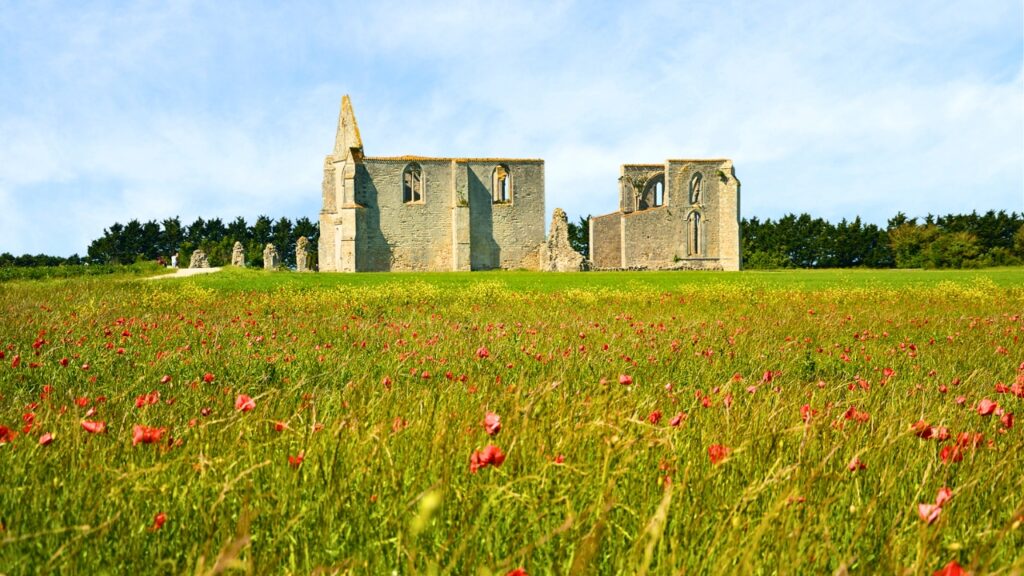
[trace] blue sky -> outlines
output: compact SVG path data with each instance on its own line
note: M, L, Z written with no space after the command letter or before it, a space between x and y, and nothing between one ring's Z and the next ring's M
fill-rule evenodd
M906 2L592 1L452 2L5 2L0 5L0 252L78 254L111 223L179 216L187 223L197 217L318 216L323 157L331 150L341 94L351 94L367 155L508 156L546 159L547 212L562 206L571 216L609 213L616 208L618 165L683 157L732 157L742 184L742 215L764 218L803 212L831 219L860 217L879 224L900 210L912 216L991 209L1024 212L1024 18L1021 0Z

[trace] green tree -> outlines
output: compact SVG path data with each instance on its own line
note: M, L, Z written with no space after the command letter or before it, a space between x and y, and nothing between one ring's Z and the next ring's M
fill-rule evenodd
M589 215L579 217L578 223L568 222L568 240L573 249L584 256L585 258L589 258L589 226L591 216Z

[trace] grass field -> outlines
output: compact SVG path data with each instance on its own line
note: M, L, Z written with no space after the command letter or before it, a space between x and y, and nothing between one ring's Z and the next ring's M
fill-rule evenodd
M872 271L539 274L520 272L457 274L305 274L232 271L180 280L88 278L0 283L0 573L176 573L506 574L520 568L530 574L930 574L954 561L975 574L1020 574L1024 567L1024 442L1013 417L1024 401L1024 268L966 272Z

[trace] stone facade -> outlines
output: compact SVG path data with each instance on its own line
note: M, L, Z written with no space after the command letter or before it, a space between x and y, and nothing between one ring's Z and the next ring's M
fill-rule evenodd
M320 271L460 271L494 269L539 268L538 249L544 238L544 162L540 160L497 158L436 158L416 156L366 157L349 97L343 97L334 150L325 158L318 253Z
M232 252L232 258L231 262L232 266L241 267L245 267L245 258L244 249L241 242L235 241Z
M273 244L267 243L263 252L264 268L266 270L276 270L280 265L280 258L278 252Z
M582 255L574 250L569 242L568 231L568 221L566 213L559 207L554 210L547 240L540 246L539 263L541 271L568 272L580 271L583 267L584 259Z
M740 185L730 160L669 160L662 164L635 164L622 166L620 181L620 205L618 212L590 218L590 260L594 269L701 269L740 270Z

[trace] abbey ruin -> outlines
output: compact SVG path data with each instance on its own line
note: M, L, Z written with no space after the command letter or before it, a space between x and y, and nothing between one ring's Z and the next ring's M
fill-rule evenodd
M581 270L581 259L568 252L564 211L556 215L549 239L544 234L545 200L544 161L539 159L487 158L440 158L408 155L388 157L366 157L351 102L347 94L342 100L333 151L324 159L318 259L320 271L461 271L494 269ZM590 267L597 269L739 269L739 185L729 160L669 160L663 165L623 165L618 212L590 219Z

